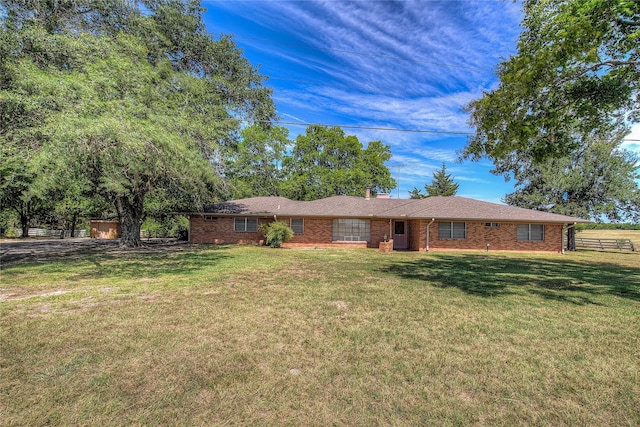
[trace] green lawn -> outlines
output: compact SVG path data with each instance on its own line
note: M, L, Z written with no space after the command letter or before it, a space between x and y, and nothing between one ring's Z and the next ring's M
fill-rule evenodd
M174 250L95 253L79 258L4 267L0 275L0 425L418 425L640 425L640 254L587 252L558 255L482 253L380 253L375 250L285 250L240 246L193 246Z

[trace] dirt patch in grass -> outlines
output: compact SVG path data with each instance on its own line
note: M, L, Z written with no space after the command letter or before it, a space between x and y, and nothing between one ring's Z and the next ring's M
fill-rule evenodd
M340 310L346 310L348 307L348 303L344 301L333 301L329 304Z

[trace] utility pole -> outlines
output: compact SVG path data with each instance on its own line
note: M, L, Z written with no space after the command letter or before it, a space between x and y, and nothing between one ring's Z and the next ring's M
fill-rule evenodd
M396 184L397 182L398 199L400 199L400 169L405 166L407 165L404 165L406 164L396 163L389 166L393 167L397 167L397 179Z

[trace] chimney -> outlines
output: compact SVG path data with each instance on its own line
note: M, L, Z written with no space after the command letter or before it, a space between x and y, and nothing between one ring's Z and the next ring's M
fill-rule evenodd
M371 189L367 187L365 193L365 198L366 200L370 200L371 193Z

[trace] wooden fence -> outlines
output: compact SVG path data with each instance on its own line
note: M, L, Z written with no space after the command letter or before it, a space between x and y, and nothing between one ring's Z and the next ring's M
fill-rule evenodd
M576 249L582 248L585 249L616 250L624 250L635 251L634 245L630 239L595 238L584 238L576 236L575 240L576 244Z
M48 237L59 238L62 230L56 230L37 228L29 228L28 233L30 237ZM82 229L76 229L73 237L87 237L88 234L86 230ZM13 235L17 237L22 237L22 230L17 228L13 230ZM64 237L68 238L72 237L70 230L64 230Z

